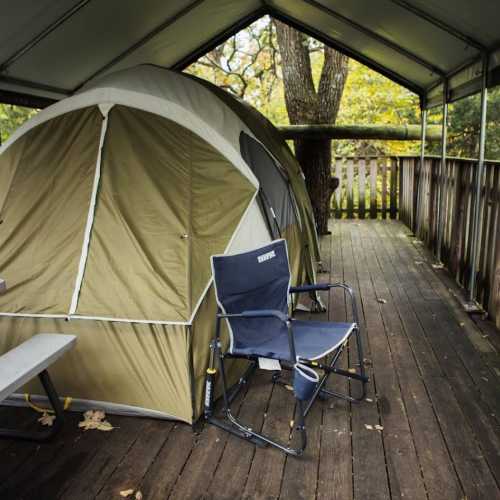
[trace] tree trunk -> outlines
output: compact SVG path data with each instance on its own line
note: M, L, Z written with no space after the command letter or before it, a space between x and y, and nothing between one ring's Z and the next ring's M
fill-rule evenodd
M295 140L295 154L302 167L305 177L306 186L311 199L315 219L319 234L325 234L328 230L328 221L330 214L330 199L333 192L334 183L331 174L331 147L330 140Z
M330 48L324 47L324 61L317 91L313 81L308 39L301 33L276 20L277 39L281 57L286 107L291 125L308 124L334 124L337 116L347 74L347 57ZM331 179L331 141L327 139L318 140L298 139L294 141L296 156L303 169L315 216L318 232L324 235L328 230L328 223L331 195L333 191L333 183Z

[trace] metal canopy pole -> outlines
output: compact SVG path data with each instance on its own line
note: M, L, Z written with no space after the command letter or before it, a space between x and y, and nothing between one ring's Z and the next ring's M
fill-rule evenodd
M480 128L479 151L479 156L475 180L475 190L472 231L471 262L468 299L471 305L474 304L476 287L476 276L477 258L479 242L479 234L480 226L479 222L480 210L481 185L483 176L485 151L486 133L487 103L488 91L487 87L488 69L489 58L487 53L483 53L481 97L481 111Z
M417 195L416 220L416 228L415 233L417 237L419 237L421 226L423 216L420 214L421 210L422 200L422 180L424 172L425 150L426 139L427 117L427 110L425 106L425 102L421 101L421 135L420 158L420 164L418 180Z
M442 214L443 210L442 203L444 195L443 188L446 164L447 144L447 133L448 111L448 104L447 100L448 96L448 82L446 79L443 83L443 108L442 131L442 143L440 167L438 174L438 185L437 208L437 214L436 218L437 228L437 237L436 258L439 264L441 261L441 251L443 235L443 227Z

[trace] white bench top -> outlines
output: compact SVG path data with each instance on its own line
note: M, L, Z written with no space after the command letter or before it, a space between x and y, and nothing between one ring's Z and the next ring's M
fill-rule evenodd
M54 334L41 333L34 336L21 344L15 348L0 356L0 402L9 396L20 387L46 369L67 351L75 345L76 341L76 337L72 335Z

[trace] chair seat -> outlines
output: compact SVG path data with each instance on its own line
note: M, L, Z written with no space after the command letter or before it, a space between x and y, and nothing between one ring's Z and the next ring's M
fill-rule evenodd
M296 354L298 358L306 360L314 360L322 358L340 346L350 335L355 325L354 323L347 323L293 320L292 327L295 343ZM281 324L272 339L262 343L245 346L237 343L233 346L232 355L255 356L283 360L290 360L290 355L287 329L285 325Z

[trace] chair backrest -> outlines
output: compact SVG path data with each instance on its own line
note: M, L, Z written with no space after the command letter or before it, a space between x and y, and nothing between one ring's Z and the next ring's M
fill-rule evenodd
M288 297L291 278L286 241L280 238L259 249L234 255L212 256L212 268L218 305L221 311L229 314L252 310L275 309L288 314ZM279 320L271 318L266 320L256 319L245 320L232 318L229 322L231 338L230 352L236 347L244 347L267 341L280 326Z

